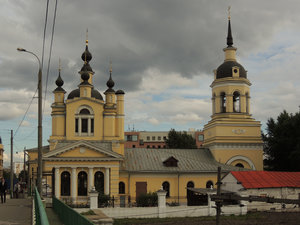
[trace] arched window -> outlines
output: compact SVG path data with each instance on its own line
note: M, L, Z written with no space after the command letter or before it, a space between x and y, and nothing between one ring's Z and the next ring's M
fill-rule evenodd
M104 194L104 175L101 171L97 171L94 176L94 182L95 182L94 184L95 188L97 191L98 192L102 194Z
M86 106L80 106L75 116L75 134L78 136L93 136L94 132L94 116L91 108L90 108Z
M189 188L194 188L194 182L190 181L187 183L187 202L188 206L193 205L194 194L193 191L188 189Z
M168 192L166 193L166 197L170 197L170 186L169 182L165 181L166 182L163 182L162 186L164 191Z
M213 187L213 182L211 181L207 181L206 186L206 188L208 188L212 189Z
M244 168L244 165L241 163L237 163L235 166L237 167Z
M242 111L240 109L240 93L236 91L233 93L233 112L238 112Z
M87 196L87 173L83 171L81 171L80 173L79 171L78 178L78 196Z
M70 196L70 173L66 171L65 171L61 173L61 195L64 196Z
M123 182L119 182L119 194L125 194L125 183Z
M221 109L221 113L225 113L226 111L226 95L223 91L220 95L220 99L221 103L220 101L221 105L220 103Z

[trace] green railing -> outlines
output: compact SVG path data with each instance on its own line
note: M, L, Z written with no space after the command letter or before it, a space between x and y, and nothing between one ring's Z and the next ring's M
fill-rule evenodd
M36 187L35 186L34 194L35 192L34 197L35 212L36 224L39 225L49 225L49 223L47 215L45 211L45 209L42 202L38 191Z
M94 225L93 223L86 218L64 203L55 197L52 198L53 209L60 219L65 225Z

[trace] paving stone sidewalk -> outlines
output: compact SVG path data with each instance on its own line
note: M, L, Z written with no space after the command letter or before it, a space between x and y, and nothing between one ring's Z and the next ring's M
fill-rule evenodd
M0 225L31 225L32 217L32 200L29 198L26 199L7 199L5 204L4 202L2 205L0 201Z

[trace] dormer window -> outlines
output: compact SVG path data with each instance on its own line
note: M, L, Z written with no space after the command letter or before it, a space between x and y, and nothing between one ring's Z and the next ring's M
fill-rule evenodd
M94 134L94 117L93 112L91 108L86 106L83 106L78 109L78 113L75 116L75 135L78 136L93 136Z
M178 160L172 156L170 157L164 161L163 162L164 166L167 167L178 167Z

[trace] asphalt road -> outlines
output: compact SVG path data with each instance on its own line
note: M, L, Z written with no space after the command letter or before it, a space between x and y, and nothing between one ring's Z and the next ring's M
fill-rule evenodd
M0 225L31 225L32 217L32 201L29 197L28 199L8 199L7 198L6 203L1 204L1 200L0 203Z

